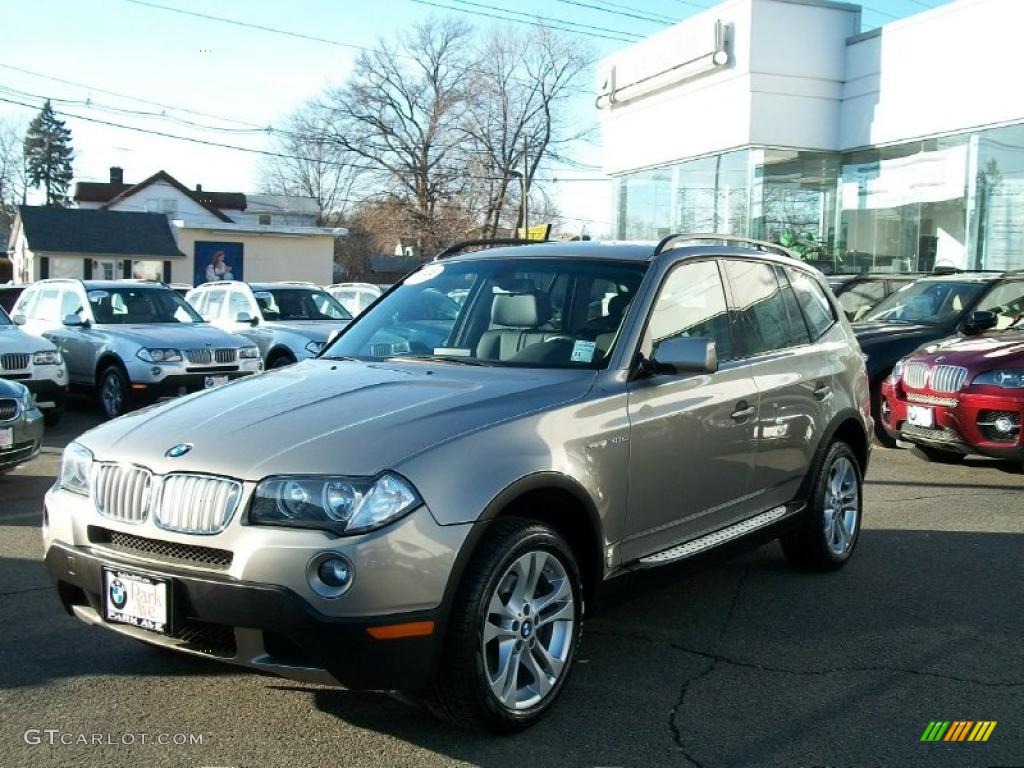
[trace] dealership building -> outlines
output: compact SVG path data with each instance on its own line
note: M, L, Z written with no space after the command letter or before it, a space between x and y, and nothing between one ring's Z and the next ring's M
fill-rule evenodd
M1024 268L1024 87L1014 79L1022 72L1023 0L958 0L869 31L861 31L861 6L822 0L731 0L710 8L602 61L597 102L602 128L605 171L615 178L614 230L619 239L649 239L680 231L729 233L791 244L807 258L841 270L930 270L937 266L994 269Z

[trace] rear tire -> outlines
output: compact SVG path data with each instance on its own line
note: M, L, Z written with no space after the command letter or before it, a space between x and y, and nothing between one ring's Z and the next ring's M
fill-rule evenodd
M874 431L876 440L879 445L888 448L897 448L896 439L890 436L883 425L881 415L882 403L881 382L890 375L886 372L878 382L871 387L871 408L874 421Z
M130 411L134 406L129 380L123 369L117 364L112 364L104 368L99 378L98 397L100 406L107 418L111 419L116 418Z
M933 448L928 446L915 445L911 452L927 462L946 464L960 464L966 458L965 454Z
M829 447L818 469L811 487L808 502L798 528L779 540L787 560L798 569L810 571L832 571L842 567L852 555L858 541L863 511L862 472L855 453L845 442L835 441Z
M462 580L453 606L440 666L426 703L434 714L460 727L504 733L520 731L540 720L555 702L570 674L580 635L583 602L580 575L573 552L555 530L532 520L510 517L496 520L478 546Z

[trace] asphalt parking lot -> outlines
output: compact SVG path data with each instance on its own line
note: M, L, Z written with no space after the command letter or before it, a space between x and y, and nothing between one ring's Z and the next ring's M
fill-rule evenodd
M1024 475L1013 465L971 458L964 466L930 466L904 451L876 449L867 484L865 519L859 550L844 571L822 577L790 571L775 543L626 603L587 623L577 671L550 718L516 738L489 738L451 730L422 711L384 695L345 692L250 674L211 662L181 658L78 623L63 612L43 570L39 532L41 497L54 476L63 444L100 420L98 413L80 403L47 438L43 454L0 482L0 766L318 766L325 765L640 766L897 765L1024 766ZM999 722L986 743L921 743L921 734L932 720L993 720ZM158 734L200 736L201 745L153 744ZM82 735L101 734L103 743L61 745ZM52 746L46 729L59 731Z

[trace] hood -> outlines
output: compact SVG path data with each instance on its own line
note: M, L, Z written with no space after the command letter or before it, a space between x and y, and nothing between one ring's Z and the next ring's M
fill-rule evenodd
M160 473L172 471L199 471L252 480L280 473L374 475L435 444L490 425L578 399L587 393L596 375L592 370L543 370L419 363L310 360L130 414L98 427L79 439L98 459L138 462ZM181 458L167 459L164 452L178 443L191 443L193 449Z
M21 398L27 389L19 382L11 381L0 377L0 398Z
M350 321L270 321L262 324L267 328L275 331L293 334L306 340L324 342L333 331L345 328Z
M920 338L923 342L926 338L944 335L948 332L938 326L918 323L863 322L851 324L855 334L862 346L880 341L903 339Z
M30 353L40 351L49 351L56 348L54 344L46 339L28 334L18 326L13 325L0 325L0 353Z
M1013 331L979 336L954 336L923 347L912 355L911 359L923 362L962 366L976 372L1005 367L1010 368L1024 368L1024 332Z
M206 346L225 348L237 348L249 345L248 341L220 329L204 324L162 323L150 323L146 324L106 324L93 326L98 330L116 337L134 342L145 347L168 347L182 349L192 349Z

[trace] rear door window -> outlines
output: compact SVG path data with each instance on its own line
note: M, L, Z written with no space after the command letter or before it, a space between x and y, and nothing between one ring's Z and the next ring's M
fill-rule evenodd
M772 264L751 260L730 260L723 261L732 293L744 355L753 356L778 350L808 342L806 327L800 327L791 316L784 293Z

